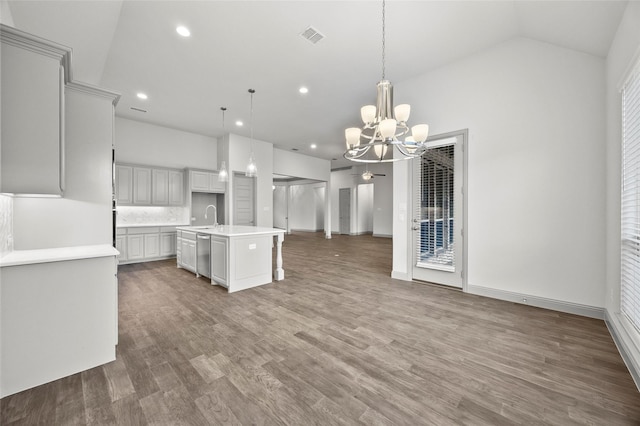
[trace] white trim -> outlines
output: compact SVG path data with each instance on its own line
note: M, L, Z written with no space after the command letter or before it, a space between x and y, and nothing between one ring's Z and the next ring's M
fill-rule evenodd
M391 276L391 278L406 281L412 281L412 280L408 273L404 272L392 271Z
M636 50L633 56L622 75L622 76L617 86L618 91L622 92L624 88L627 84L632 76L634 75L636 70L640 67L640 45Z
M607 309L605 312L605 323L623 360L629 371L639 391L640 391L640 349L624 324L624 320L620 314L613 314Z
M373 233L372 235L373 237L386 238L391 238L394 236L390 234L381 234Z
M566 313L599 319L605 319L605 312L604 308L551 299L519 293L479 286L471 285L467 285L466 292L472 294L513 302Z

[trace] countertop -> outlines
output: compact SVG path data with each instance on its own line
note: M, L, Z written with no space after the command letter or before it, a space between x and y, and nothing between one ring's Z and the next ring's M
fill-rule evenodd
M118 224L117 223L116 228L132 228L153 227L184 227L191 226L188 224L166 223L131 223L129 224Z
M114 256L119 255L119 252L112 246L108 244L103 244L99 245L92 245L69 247L43 249L25 250L16 250L11 252L0 258L0 268L4 267L24 265L54 262L92 258Z
M203 234L215 235L231 237L231 236L252 235L268 234L273 235L281 233L284 235L284 229L261 227L246 226L236 225L220 225L216 227L210 226L178 226L176 230L186 231Z

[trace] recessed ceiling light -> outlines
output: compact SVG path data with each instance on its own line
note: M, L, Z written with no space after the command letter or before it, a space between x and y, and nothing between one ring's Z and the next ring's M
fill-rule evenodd
M243 122L239 120L238 120L235 122L236 126L240 127L243 126Z
M148 97L145 93L139 92L138 94L137 92L137 97L144 100L148 99Z
M299 93L303 94L307 94L309 90L308 89L308 88L303 86L299 88Z
M180 35L184 37L189 37L190 35L190 31L187 27L183 26L179 26L176 28L176 32Z
M310 145L311 149L316 149L317 147L318 146L314 143Z

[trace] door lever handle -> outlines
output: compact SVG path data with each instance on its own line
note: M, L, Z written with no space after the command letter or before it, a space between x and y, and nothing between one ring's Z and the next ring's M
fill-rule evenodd
M421 228L418 226L413 226L411 229L415 231L419 230Z

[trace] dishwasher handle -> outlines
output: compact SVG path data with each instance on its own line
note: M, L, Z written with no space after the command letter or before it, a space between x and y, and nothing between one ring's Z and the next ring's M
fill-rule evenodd
M201 234L197 234L197 238L200 239L206 240L210 240L210 236L208 235Z

